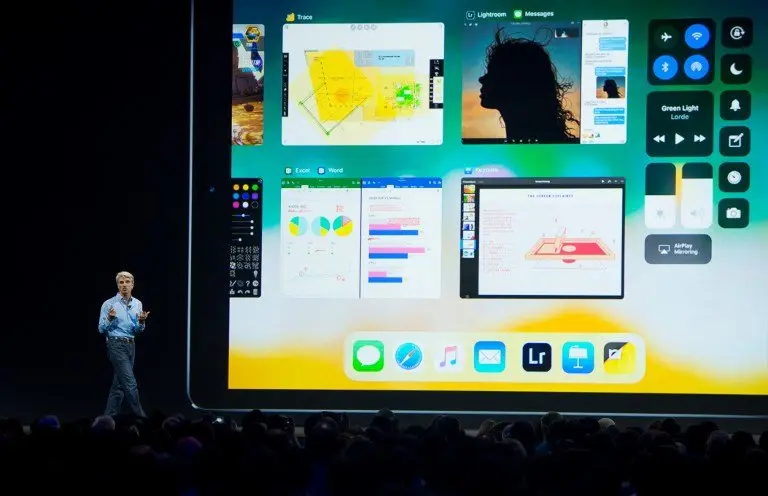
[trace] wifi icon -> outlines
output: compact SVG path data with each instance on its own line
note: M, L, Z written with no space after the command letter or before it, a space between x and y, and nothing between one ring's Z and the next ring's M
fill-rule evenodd
M690 48L696 50L704 48L710 42L710 31L704 24L693 24L686 29L685 36L685 42Z

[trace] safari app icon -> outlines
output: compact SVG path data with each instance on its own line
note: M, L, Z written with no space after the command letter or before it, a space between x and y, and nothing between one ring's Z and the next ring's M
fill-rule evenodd
M384 346L383 342L376 340L358 340L353 343L352 352L352 361L353 369L358 372L380 372L384 366Z

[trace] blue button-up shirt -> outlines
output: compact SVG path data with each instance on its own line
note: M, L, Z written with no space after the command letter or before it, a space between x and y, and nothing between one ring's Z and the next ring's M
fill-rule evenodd
M145 323L139 323L138 318L143 309L141 301L136 298L131 297L127 303L119 293L117 295L105 301L101 308L100 317L98 326L99 332L109 337L130 338L134 337L145 329ZM108 315L111 308L115 308L116 316L110 321Z

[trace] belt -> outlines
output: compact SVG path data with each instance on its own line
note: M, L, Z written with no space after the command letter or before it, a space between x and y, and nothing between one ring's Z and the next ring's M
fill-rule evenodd
M133 338L119 337L108 337L108 340L118 342L129 343L133 344L134 340Z

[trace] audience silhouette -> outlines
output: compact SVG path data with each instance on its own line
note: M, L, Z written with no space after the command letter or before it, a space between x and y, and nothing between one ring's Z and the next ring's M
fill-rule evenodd
M55 416L45 416L34 423L27 434L20 421L0 418L0 450L6 494L47 494L70 491L86 494L106 493L112 495L154 494L188 496L253 494L283 496L460 496L509 495L532 496L645 496L721 494L758 494L768 467L768 432L758 439L746 432L725 433L710 421L684 429L673 418L653 423L646 429L634 428L620 429L612 419L572 418L551 411L535 423L486 420L473 436L466 432L457 418L440 414L426 427L414 425L403 428L397 416L387 409L379 411L367 426L353 426L346 415L327 411L306 418L302 437L289 417L253 411L243 417L240 427L230 418L207 416L198 420L155 413L148 418L104 417L62 424Z

